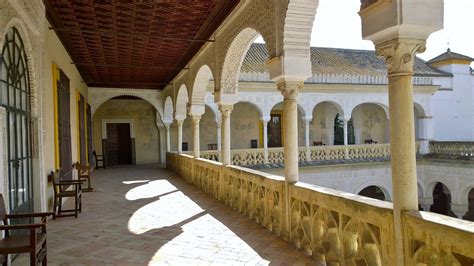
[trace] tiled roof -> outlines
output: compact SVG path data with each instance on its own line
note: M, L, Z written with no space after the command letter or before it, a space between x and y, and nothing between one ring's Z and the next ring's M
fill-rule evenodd
M447 52L444 53L432 59L427 62L429 64L435 63L447 60L457 59L460 60L465 60L474 61L474 58L469 57L464 55L453 52L448 48Z
M328 74L339 75L343 74L352 75L379 76L386 76L386 66L382 59L376 56L374 51L333 48L329 48L311 47L311 52L312 70L313 74ZM262 73L267 72L265 65L268 59L268 54L265 44L254 43L251 46L243 63L241 71L249 73ZM415 68L415 76L451 76L450 74L431 67L422 59L416 57Z

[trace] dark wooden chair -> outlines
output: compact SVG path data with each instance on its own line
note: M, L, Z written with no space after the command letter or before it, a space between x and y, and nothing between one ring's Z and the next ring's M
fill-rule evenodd
M36 265L40 263L43 265L47 265L47 237L46 233L47 223L47 218L53 214L52 212L36 213L7 214L3 197L0 193L0 218L3 222L3 225L0 225L0 230L3 231L4 236L0 241L0 253L2 256L2 265L7 266L9 254L30 253L30 265ZM17 223L26 220L30 220L36 218L41 220L36 223ZM19 232L24 232L26 230L29 234L19 234ZM13 219L19 222L12 222Z
M99 163L100 161L102 164L102 166L105 170L106 166L105 159L103 155L97 155L96 151L94 149L93 154L93 155L95 159L95 166L96 164L95 168L97 169L100 168Z
M365 141L365 144L377 144L377 141L375 141L372 139L365 139L364 143Z
M56 219L56 217L65 217L74 216L76 219L79 213L82 211L82 199L81 186L83 181L79 180L61 180L60 176L59 171L51 172L48 178L53 180L53 214L53 219ZM63 198L74 198L74 209L63 209L62 206Z
M326 144L321 141L314 141L313 144L313 146L325 146Z
M91 186L91 171L92 167L90 166L81 165L79 162L77 162L72 166L77 170L78 174L78 179L82 181L87 181L87 188L81 190L84 192L92 192L93 190L93 188Z

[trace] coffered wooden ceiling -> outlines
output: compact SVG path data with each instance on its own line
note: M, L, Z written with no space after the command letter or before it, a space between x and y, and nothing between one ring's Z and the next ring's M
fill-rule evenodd
M51 29L55 30L72 59L88 86L93 87L143 88L162 89L183 69L204 43L212 40L212 34L235 7L239 0L157 0L141 1L133 0L44 0L48 19L51 25Z

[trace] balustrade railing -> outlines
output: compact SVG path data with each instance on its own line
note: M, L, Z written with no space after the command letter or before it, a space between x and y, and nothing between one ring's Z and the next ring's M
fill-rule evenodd
M457 156L474 157L474 142L457 142L431 141L429 147L430 145L430 153L442 155Z
M232 208L246 215L275 234L282 237L311 256L322 265L394 265L395 257L393 210L391 203L320 187L303 183L285 184L285 178L237 166L224 166L220 163L203 159L195 159L188 155L167 154L167 168L176 172L183 178ZM405 265L474 265L474 227L472 223L432 213L414 211L402 213L403 240L405 244Z
M325 161L330 160L353 159L382 158L390 157L390 144L364 144L366 145L330 146L313 146L308 148L304 147L299 147L299 162L312 161ZM239 166L257 165L265 163L264 149L241 149L237 150L232 150L231 153L232 164ZM284 163L284 157L283 148L268 148L268 163L276 164L280 164ZM201 151L200 156L202 158L214 161L220 161L221 151L213 150ZM420 143L416 143L416 151L419 152ZM185 154L191 155L193 153L188 150Z

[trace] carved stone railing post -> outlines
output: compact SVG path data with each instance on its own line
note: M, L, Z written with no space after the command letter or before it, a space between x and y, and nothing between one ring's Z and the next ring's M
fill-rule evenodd
M221 160L224 165L230 165L231 163L231 159L230 126L230 116L233 109L233 105L229 104L224 104L220 103L219 105L219 109L221 113L222 117L222 156Z
M196 158L200 158L200 126L199 128L200 124L201 115L194 115L192 116L193 126L193 156Z
M390 123L390 135L391 161L393 192L394 221L396 258L404 258L404 250L408 249L404 247L402 221L402 212L413 210L414 211L418 210L417 178L416 173L416 160L415 137L413 103L413 88L412 81L415 53L424 51L425 45L425 40L405 39L400 39L396 38L382 43L376 44L376 49L377 53L385 58L388 72L389 107Z
M182 154L182 141L183 133L182 131L183 127L184 119L176 119L177 125L177 150L178 154Z

